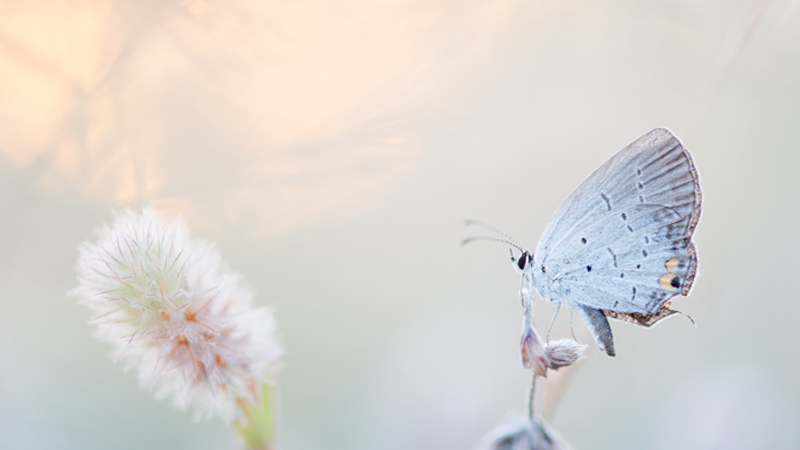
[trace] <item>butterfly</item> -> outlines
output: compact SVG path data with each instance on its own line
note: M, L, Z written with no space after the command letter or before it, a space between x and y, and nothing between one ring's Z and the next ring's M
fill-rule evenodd
M698 257L692 238L700 218L702 198L697 171L690 153L672 132L664 128L656 128L632 142L598 168L575 189L552 216L533 253L518 248L520 255L511 257L515 268L521 275L521 297L529 296L535 288L542 297L554 304L566 303L579 313L587 324L598 347L611 356L615 355L613 337L608 318L648 327L676 313L669 301L677 295L689 295L697 273Z

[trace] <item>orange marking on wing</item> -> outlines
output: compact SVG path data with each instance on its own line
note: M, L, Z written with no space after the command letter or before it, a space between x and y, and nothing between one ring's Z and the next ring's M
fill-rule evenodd
M678 289L672 284L672 280L676 278L676 275L672 273L665 273L659 280L661 287L665 290L670 291L674 291Z
M677 267L679 263L679 258L675 257L673 257L666 261L665 266L668 271L674 271Z

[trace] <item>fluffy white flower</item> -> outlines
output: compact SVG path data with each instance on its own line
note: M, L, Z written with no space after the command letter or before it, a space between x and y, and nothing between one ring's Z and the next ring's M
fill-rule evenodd
M113 345L116 358L123 360L126 368L136 367L143 386L154 390L158 398L171 396L179 408L193 407L196 418L218 416L231 422L237 415L237 405L244 401L257 405L260 401L261 383L273 381L282 349L276 341L273 315L269 309L251 307L252 294L240 284L240 276L229 271L215 247L209 243L190 239L187 227L180 221L167 223L151 209L145 209L141 215L129 211L117 216L112 226L100 229L98 242L81 244L77 265L78 287L71 292L95 312L96 337Z

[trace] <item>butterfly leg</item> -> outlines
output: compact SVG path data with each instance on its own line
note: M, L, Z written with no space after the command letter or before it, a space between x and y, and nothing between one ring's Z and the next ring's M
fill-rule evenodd
M578 341L577 337L575 335L573 325L573 312L574 310L571 306L570 308L570 313L569 320L571 333L573 340Z
M581 316L582 316L599 348L610 356L615 356L612 331L605 315L601 310L575 304L574 308L576 308Z
M560 301L557 306L557 308L552 318L551 319L550 323L546 337L546 343L550 344L549 343L549 337L556 318L559 312L562 303Z

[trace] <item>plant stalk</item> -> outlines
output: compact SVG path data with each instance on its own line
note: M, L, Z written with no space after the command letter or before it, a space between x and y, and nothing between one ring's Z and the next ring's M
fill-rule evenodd
M528 416L531 421L534 417L534 398L536 382L537 375L533 372L529 395L528 412Z
M244 414L244 420L236 420L235 427L247 450L273 450L276 448L275 437L274 386L264 382L261 387L261 401L259 405L254 405L245 399L241 398L236 401Z

